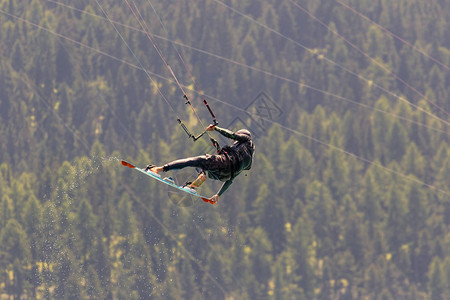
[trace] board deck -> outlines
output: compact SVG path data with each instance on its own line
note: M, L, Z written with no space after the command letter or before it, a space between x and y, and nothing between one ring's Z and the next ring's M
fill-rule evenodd
M201 195L196 192L195 190L181 186L180 186L169 180L163 179L160 175L150 171L146 171L145 169L137 167L134 165L126 161L122 160L121 159L121 164L128 167L136 170L150 177L168 185L179 190L201 199L205 202L212 203L210 204L215 204L215 202L213 202L207 197Z

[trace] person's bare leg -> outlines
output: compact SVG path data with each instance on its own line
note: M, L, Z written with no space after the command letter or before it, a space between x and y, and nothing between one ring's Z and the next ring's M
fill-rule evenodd
M201 173L190 185L191 188L197 188L201 186L206 180L206 175L203 173Z
M155 173L158 174L163 171L163 167L162 166L160 167L155 167L157 166L150 168L150 171Z

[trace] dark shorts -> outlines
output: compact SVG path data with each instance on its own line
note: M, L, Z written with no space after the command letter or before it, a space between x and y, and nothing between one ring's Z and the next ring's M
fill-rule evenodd
M208 173L208 177L219 180L223 181L227 180L231 178L231 161L227 156L223 155L211 155L207 154L204 155L177 160L164 165L164 171L174 170L181 169L187 167L194 167L199 168Z

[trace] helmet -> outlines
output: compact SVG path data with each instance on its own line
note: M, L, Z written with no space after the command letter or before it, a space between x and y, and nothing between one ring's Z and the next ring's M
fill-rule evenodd
M250 131L246 129L241 129L235 132L236 134L245 135L249 137L251 139L252 137Z
M248 139L245 143L247 148L253 156L253 153L255 149L254 143L253 143L251 134L249 130L245 129L241 129L235 132L235 134L239 135L243 135L248 137ZM239 143L237 140L235 143Z

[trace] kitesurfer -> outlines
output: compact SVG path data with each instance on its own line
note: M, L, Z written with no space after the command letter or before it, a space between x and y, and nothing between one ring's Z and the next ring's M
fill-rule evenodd
M192 183L188 183L189 187L194 189L198 187L206 180L206 176L205 172L207 172L209 178L224 182L219 191L209 199L209 203L216 203L221 195L229 188L235 177L239 175L244 170L248 170L252 167L253 154L255 149L251 134L247 129L241 129L235 132L213 125L209 125L205 131L216 131L225 137L234 140L233 144L224 147L219 151L217 155L210 155L208 154L199 156L176 160L161 166L148 165L146 169L158 174L158 173L181 169L187 167L194 167L201 170L199 176Z

